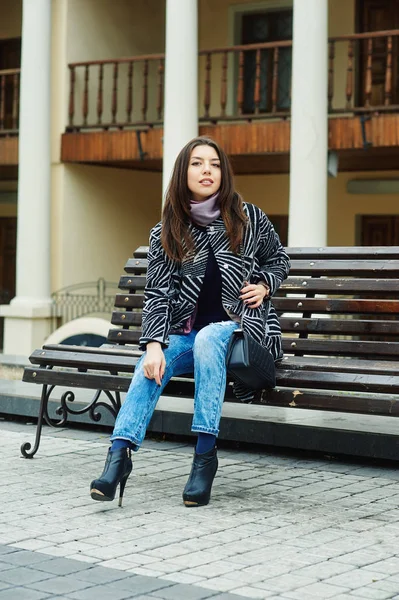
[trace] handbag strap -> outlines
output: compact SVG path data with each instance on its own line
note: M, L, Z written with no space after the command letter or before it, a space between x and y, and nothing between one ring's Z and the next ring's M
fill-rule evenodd
M247 276L246 275L245 263L244 256L244 246L242 241L240 247L241 262L242 268L243 286L246 281L250 282L250 278L252 274L253 269L255 260L255 241L253 237L253 252L250 269L249 270ZM248 226L250 230L251 234L253 234L251 218L248 215ZM240 326L241 330L243 329L244 309L241 318L241 322Z

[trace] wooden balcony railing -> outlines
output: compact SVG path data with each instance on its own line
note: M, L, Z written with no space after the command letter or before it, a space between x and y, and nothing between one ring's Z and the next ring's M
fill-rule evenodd
M230 47L199 51L200 122L214 123L230 121L250 121L254 119L286 118L290 115L291 89L292 40ZM163 125L164 67L165 55L158 54L118 59L84 62L70 64L69 131L134 127ZM330 114L354 113L399 112L399 30L337 36L329 39L328 78L328 109ZM303 65L303 75L306 80L306 65Z
M0 70L0 136L5 135L10 135L18 133L19 117L19 101L20 79L20 69L10 69L6 70Z

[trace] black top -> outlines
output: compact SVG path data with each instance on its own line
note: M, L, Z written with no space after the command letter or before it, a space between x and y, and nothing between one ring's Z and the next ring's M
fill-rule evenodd
M220 271L210 244L209 246L209 252L205 275L202 287L198 299L197 308L197 312L194 324L193 329L198 330L212 323L230 320L229 316L224 309L222 303L222 281Z

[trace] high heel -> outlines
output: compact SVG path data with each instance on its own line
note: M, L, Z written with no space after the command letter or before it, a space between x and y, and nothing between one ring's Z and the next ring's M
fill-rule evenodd
M121 448L112 452L109 448L103 472L99 479L93 480L90 486L90 495L93 500L102 501L110 501L114 500L118 483L120 487L119 494L119 500L118 504L121 508L123 495L127 480L132 470L131 452L130 448Z
M183 492L183 499L185 506L190 507L207 505L210 499L212 484L218 468L218 460L216 446L206 453L200 454L195 453L189 478Z
M130 471L120 482L119 495L118 506L121 507L122 507L122 502L125 486L128 478L130 474Z

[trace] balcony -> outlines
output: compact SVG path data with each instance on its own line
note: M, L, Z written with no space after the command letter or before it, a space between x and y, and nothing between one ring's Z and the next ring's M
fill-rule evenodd
M200 133L210 135L220 142L232 157L236 172L287 172L290 137L291 71L292 40L205 50L199 51L199 113ZM164 86L164 54L158 54L109 60L70 64L69 122L62 140L62 157L63 161L114 165L140 169L161 170L162 161L163 90ZM329 148L339 152L341 170L389 169L397 167L399 139L399 30L338 36L329 39L328 82Z
M7 70L0 70L0 172L9 178L15 178L18 161L18 137L19 115L19 99L20 77L20 69L9 69Z

